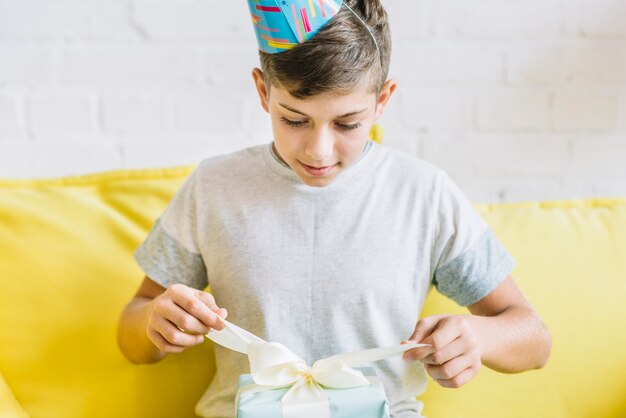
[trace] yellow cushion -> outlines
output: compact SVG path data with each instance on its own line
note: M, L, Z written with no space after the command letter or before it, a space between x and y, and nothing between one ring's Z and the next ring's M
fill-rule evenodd
M1 374L0 375L0 418L29 418L28 414L22 408L15 398L11 390Z
M622 418L626 416L626 219L626 199L592 199L575 201L492 205L478 205L481 213L516 259L518 265L512 275L545 321L552 334L554 347L547 368L514 375L499 374L484 367L476 378L467 385L458 389L444 389L431 380L425 397L425 415L432 418L539 417L562 418L585 418L596 416L607 418ZM449 312L460 313L467 312L434 292L428 298L424 315Z
M134 366L122 356L116 344L116 326L120 311L136 290L144 276L132 258L133 251L145 237L154 220L191 171L192 166L165 170L123 171L56 180L32 181L0 181L0 367L23 406L34 417L187 417L194 417L193 408L211 379L214 366L212 347L209 343L191 349L183 356L171 356L162 363L150 366Z

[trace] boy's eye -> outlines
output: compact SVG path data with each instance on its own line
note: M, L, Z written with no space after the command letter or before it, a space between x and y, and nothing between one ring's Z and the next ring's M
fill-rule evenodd
M356 129L362 126L361 123L357 123L353 124L337 124L340 128L347 131L351 130Z
M280 120L287 125L293 127L299 127L304 125L308 122L306 121L295 121L285 118L287 117L281 116ZM358 128L362 126L361 123L349 124L342 124L336 123L338 124L336 125L340 127L340 129L348 131L354 129Z
M306 121L295 121L288 119L283 116L280 119L287 125L289 126L298 127L303 125L306 124Z

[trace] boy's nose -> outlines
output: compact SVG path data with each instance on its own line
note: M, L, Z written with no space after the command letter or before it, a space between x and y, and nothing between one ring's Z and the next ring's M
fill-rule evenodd
M305 153L315 161L322 162L330 162L326 160L333 155L334 139L329 131L321 129L315 132L307 142L305 150Z

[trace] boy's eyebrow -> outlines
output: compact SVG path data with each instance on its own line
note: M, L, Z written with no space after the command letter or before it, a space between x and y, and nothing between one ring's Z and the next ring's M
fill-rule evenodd
M286 109L291 111L308 117L306 114L296 109L291 107L288 105L281 103L278 104ZM364 109L347 113L343 115L335 117L338 118L343 118L355 115L363 112L367 110L367 108L364 108Z

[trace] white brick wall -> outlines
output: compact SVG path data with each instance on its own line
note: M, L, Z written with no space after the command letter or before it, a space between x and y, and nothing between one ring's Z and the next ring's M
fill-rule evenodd
M400 84L382 119L387 145L426 159L446 169L472 200L488 202L626 196L626 2L622 0L414 0L410 2L385 1L391 22L394 47L390 75ZM171 0L0 0L0 177L25 178L73 175L113 169L179 165L271 140L271 124L252 85L251 70L258 65L256 42L245 1Z
M89 137L93 137L95 133L95 97L85 93L71 93L63 91L61 92L33 92L24 99L24 106L28 130L32 137L47 142L57 139L62 140L72 138L80 142Z
M485 92L480 94L475 105L476 117L476 127L478 131L496 132L509 131L532 131L539 132L549 130L550 122L550 94L544 91L529 90L524 88L517 88L513 89L485 89Z

